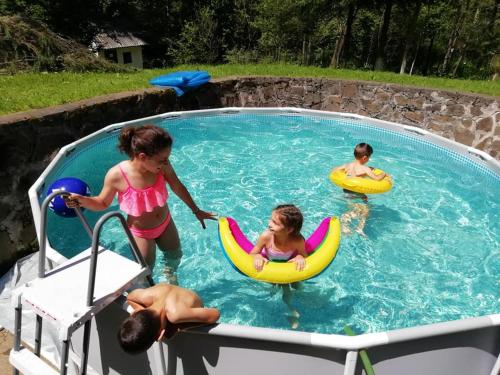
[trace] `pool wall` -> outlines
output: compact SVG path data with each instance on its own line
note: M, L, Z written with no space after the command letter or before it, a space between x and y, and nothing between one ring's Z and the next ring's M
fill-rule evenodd
M170 90L150 89L103 96L64 105L18 113L0 117L0 219L0 274L4 273L20 256L38 249L30 208L26 199L26 192L61 147L110 124L172 111L230 107L294 107L339 112L348 112L414 126L484 151L495 158L500 160L500 99L495 97L360 81L331 80L316 78L236 77L217 80L179 98Z
M381 375L449 375L498 375L500 368L500 315L456 321L353 337L286 331L221 324L178 334L168 341L150 348L147 353L131 356L123 352L116 343L116 333L121 322L128 314L117 304L112 304L99 314L92 324L90 365L98 374L148 374L163 375L200 374L243 375L266 374L301 375L306 374L323 375L360 375L366 373L359 355L360 349L366 349L375 373ZM73 337L73 344L77 353L81 350L82 334L77 331Z
M169 341L153 347L145 354L133 357L123 353L116 343L116 333L119 324L127 314L119 304L114 303L96 316L93 326L90 365L97 373L116 374L135 374L140 373L163 374L240 374L271 373L292 375L310 372L317 374L364 374L359 352L366 348L376 374L474 374L497 375L500 371L500 314L478 317L352 337L341 335L312 333L221 324L181 333ZM500 163L488 154L415 127L366 118L355 114L332 113L294 108L227 108L223 109L185 112L172 112L130 122L111 125L93 134L62 148L29 191L30 200L37 229L40 206L39 194L45 189L44 183L65 159L71 158L76 150L118 131L125 125L134 124L163 119L215 114L226 115L239 113L280 114L287 116L307 115L358 120L385 129L398 132L451 150L461 157L471 160L497 178L500 173ZM65 259L49 245L47 255L57 264ZM82 337L80 332L74 336L73 343L78 353Z

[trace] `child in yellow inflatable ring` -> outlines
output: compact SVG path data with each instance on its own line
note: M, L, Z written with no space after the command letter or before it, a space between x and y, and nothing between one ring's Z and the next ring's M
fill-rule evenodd
M373 168L366 165L368 162L373 152L373 148L368 143L358 143L354 149L354 155L355 159L351 162L335 167L330 174L343 169L347 177L367 177L376 181L381 181L385 178L390 179L389 175L382 171L375 174ZM344 213L341 217L342 233L349 234L352 232L349 226L352 219L358 219L358 223L355 231L365 237L364 228L369 213L368 198L366 194L352 191L344 188L343 190L348 199L361 199L364 203L352 203L349 211Z

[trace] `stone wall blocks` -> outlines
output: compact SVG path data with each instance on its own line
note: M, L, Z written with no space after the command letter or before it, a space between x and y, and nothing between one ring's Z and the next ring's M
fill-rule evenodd
M475 134L465 127L461 125L457 126L454 130L454 137L455 141L469 146L473 146L472 145L475 139Z
M471 128L473 127L473 122L471 118L462 118L462 122L461 123L463 126L468 128L472 130Z
M498 159L500 158L500 138L495 137L491 143L489 151L489 154L495 158Z
M481 150L485 150L489 149L493 141L491 137L485 137L478 142L474 144L474 147Z
M301 96L305 94L306 90L303 86L293 86L291 87L290 88L290 94L295 95L299 95Z
M341 87L341 95L344 97L353 97L357 96L358 92L358 88L356 84L350 83L344 83Z
M440 95L440 93L436 91L432 91L430 95L431 102L432 101L441 103L446 102L446 98L444 96Z
M408 106L409 104L409 99L405 96L401 94L395 94L393 98L395 104L399 106Z
M456 116L462 116L465 112L464 106L460 104L447 104L446 107L446 112L451 115Z
M391 97L392 96L388 93L384 91L381 91L376 93L375 98L378 100L385 101L389 101Z
M451 131L452 127L452 125L451 124L436 122L431 122L433 121L429 122L428 122L425 128L431 130L431 131L436 133L439 134L443 132L447 132Z
M481 107L477 105L473 104L470 108L470 112L472 116L480 116L482 113Z
M454 121L454 119L452 116L448 115L445 115L438 114L434 115L431 115L431 119L436 122L447 123Z
M491 117L487 117L479 120L476 125L476 129L485 132L491 132L493 128L493 118Z
M407 112L403 112L403 117L408 120L413 124L420 124L423 122L424 118L424 117L423 113L419 112L409 111Z
M445 106L439 103L436 103L432 104L424 104L422 109L428 112L441 112L444 108Z

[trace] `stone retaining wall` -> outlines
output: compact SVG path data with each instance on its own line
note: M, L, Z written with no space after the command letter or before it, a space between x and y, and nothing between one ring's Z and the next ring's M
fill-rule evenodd
M499 98L366 82L314 79L264 78L251 77L235 78L218 80L180 98L170 90L149 89L100 97L65 105L0 117L0 242L0 274L23 254L37 249L37 242L27 194L30 187L62 146L113 123L131 120L169 111L229 107L297 107L330 111L349 112L424 128L432 132L485 151L496 158L500 159L500 125Z

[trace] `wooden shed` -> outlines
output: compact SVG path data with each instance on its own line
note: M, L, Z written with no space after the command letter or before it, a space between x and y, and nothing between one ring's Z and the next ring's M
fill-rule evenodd
M100 33L95 36L91 44L91 48L97 55L105 58L108 60L121 64L130 65L142 69L143 67L142 46L147 44L141 39L128 32L110 32L106 33Z

